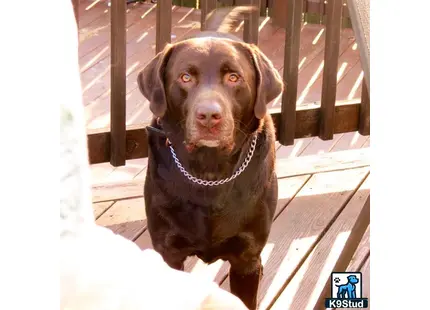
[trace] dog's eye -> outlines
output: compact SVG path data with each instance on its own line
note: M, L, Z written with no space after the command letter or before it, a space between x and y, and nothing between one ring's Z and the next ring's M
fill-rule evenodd
M192 79L190 74L186 73L185 73L181 75L180 78L182 82L187 83L191 81L191 79Z
M228 81L234 83L238 82L239 78L239 76L235 73L231 73L230 75L229 73L228 80Z

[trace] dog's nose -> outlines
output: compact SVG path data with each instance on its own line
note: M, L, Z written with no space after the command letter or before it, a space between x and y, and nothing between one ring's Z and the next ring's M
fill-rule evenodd
M211 103L206 103L201 105L197 107L196 112L196 119L198 123L206 127L211 128L215 126L221 122L222 118L222 109L220 105L216 102L209 102Z

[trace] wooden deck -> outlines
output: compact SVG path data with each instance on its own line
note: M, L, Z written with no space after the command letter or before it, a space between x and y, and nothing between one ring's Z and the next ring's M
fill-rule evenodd
M79 21L80 45L79 52L83 93L88 129L108 128L110 121L109 105L110 101L110 10L106 0L81 0L79 8ZM126 115L127 125L137 124L147 122L151 116L146 99L141 95L137 87L136 78L139 72L155 54L155 26L156 14L155 5L147 3L129 4L127 14L127 110ZM301 32L301 39L297 104L301 105L321 101L321 94L325 31L323 25L311 24L303 24ZM341 32L341 38L339 56L337 100L359 99L361 95L361 87L363 75L359 58L359 54L352 29L345 28ZM273 62L275 66L282 74L283 68L285 30L272 25L270 19L261 17L260 22L259 45L262 50ZM174 6L172 10L172 43L200 30L200 10ZM272 108L280 107L280 100L274 100ZM237 36L242 36L242 28L238 27Z
M318 299L343 248L351 230L370 193L369 175L370 171L368 141L354 150L334 151L323 154L296 157L292 154L294 147L278 148L277 168L279 189L279 198L274 222L268 242L262 254L263 263L265 267L259 297L260 309L317 309L315 304ZM114 169L106 176L104 182L93 185L94 213L98 224L104 226L134 242L143 249L152 247L146 227L146 218L144 206L143 190L145 167L143 160ZM195 258L191 258L186 261L186 271L203 275L218 282L222 288L229 290L228 273L228 264L221 261L208 265ZM369 275L370 253L368 228L350 264L348 271L363 271L363 297L369 297ZM336 145L342 145L339 140Z

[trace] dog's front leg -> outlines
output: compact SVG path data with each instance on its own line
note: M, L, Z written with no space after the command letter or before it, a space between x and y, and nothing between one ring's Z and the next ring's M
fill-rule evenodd
M232 264L230 270L229 277L230 275L230 291L239 298L240 298L245 305L251 310L257 309L257 302L259 283L263 273L263 268L260 257L248 262L243 261L239 264Z

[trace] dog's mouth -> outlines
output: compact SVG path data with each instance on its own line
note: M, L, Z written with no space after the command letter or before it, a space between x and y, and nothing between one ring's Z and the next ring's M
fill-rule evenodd
M201 148L208 148L223 152L231 152L234 147L234 141L230 141L230 139L223 139L218 136L207 134L193 139L188 141L184 141L184 144L188 152L191 153Z

